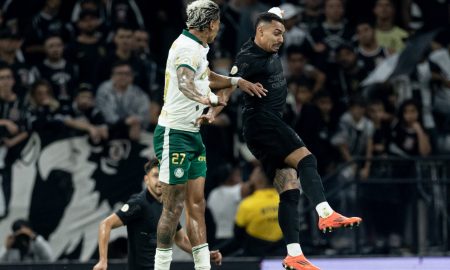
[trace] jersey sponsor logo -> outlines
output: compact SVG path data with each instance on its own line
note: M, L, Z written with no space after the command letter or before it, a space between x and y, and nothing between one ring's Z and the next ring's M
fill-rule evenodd
M230 72L231 75L235 75L238 71L238 67L237 66L233 66Z
M174 173L175 177L180 178L184 176L184 170L181 168L176 168L174 171Z
M129 209L129 205L128 204L124 204L121 209L122 212L127 212Z

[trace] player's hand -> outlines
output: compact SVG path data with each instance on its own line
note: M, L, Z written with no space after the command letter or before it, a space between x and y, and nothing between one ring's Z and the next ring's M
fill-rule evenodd
M107 268L107 262L103 261L99 261L93 268L93 270L106 270Z
M209 114L204 114L202 115L196 119L195 126L199 127L204 124L212 124L214 122L215 118L213 115Z
M259 83L252 83L242 78L238 80L238 85L241 90L252 96L256 95L257 96L261 98L262 96L266 96L266 94L268 91Z
M222 255L219 250L212 250L214 251L210 251L210 260L217 265L219 265L219 267L222 263Z

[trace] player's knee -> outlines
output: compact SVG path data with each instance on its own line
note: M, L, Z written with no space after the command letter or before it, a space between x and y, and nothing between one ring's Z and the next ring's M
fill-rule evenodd
M300 160L297 167L301 172L302 168L312 167L317 168L317 161L316 157L312 154L309 154Z
M296 170L291 168L284 168L276 171L274 181L274 185L277 190L280 194L288 190L294 189L298 189L299 187L299 183Z
M205 210L206 204L206 200L203 198L196 198L194 199L188 200L186 206L188 212L193 213L197 213L204 212Z

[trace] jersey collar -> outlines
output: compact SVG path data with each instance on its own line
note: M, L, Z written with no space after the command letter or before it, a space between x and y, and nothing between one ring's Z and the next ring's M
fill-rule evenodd
M205 47L202 42L202 41L197 38L196 36L191 33L186 29L183 29L183 30L182 34L198 43L204 47Z

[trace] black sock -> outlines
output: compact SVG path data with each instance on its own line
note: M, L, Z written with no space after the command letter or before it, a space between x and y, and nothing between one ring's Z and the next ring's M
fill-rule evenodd
M300 180L301 187L304 192L308 198L313 204L315 206L320 203L326 201L324 193L324 189L322 184L322 180L317 171L317 161L314 155L311 154L301 159L297 166L297 169Z
M299 221L298 204L300 196L300 191L297 189L293 189L285 191L280 194L280 200L278 214L278 219L280 227L283 233L286 244L297 243L299 242Z

